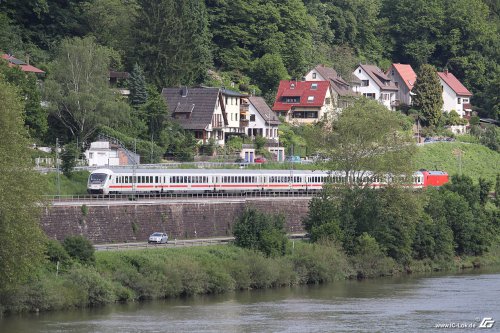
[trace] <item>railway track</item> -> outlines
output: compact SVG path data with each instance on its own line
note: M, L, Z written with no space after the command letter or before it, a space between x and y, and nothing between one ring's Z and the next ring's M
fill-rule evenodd
M69 203L82 202L87 203L124 202L131 202L129 203L148 201L174 200L191 199L209 200L235 198L233 199L254 198L297 198L312 197L318 193L316 192L307 192L258 192L236 193L222 193L218 192L212 193L184 194L175 193L171 194L147 194L125 195L86 195L68 196L64 195L44 196L46 201L54 203Z

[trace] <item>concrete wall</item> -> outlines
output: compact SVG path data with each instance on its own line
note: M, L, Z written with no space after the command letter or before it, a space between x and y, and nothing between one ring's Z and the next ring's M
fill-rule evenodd
M267 199L263 200L256 199L226 200L204 202L196 201L154 204L144 204L136 203L120 205L92 205L54 206L46 208L41 218L41 227L50 238L62 240L71 235L83 235L96 244L146 241L150 234L156 231L167 232L170 239L178 239L201 238L221 236L231 236L233 223L247 207L254 207L266 213L284 213L288 232L303 232L301 221L307 215L309 199L300 198L278 198L274 200Z

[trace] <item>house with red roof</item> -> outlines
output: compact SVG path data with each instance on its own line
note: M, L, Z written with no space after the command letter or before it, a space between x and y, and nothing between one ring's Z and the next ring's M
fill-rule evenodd
M393 63L389 69L386 73L387 77L393 81L395 85L399 89L396 93L395 101L400 105L411 105L412 101L412 92L411 92L416 81L417 76L410 64L405 64Z
M471 106L470 101L472 94L453 74L446 70L443 72L438 72L439 79L443 88L443 112L449 112L454 109L460 116L469 119L471 115L472 110Z
M331 87L332 97L332 102L335 108L341 110L346 107L352 104L353 98L359 94L354 92L350 84L341 77L333 68L327 67L321 63L308 72L305 76L305 81L329 81Z
M274 105L272 109L277 115L285 117L286 121L300 123L312 123L322 119L325 115L332 114L334 110L334 105L332 99L332 93L329 81L311 81L281 80L279 86Z
M361 82L361 86L357 88L360 94L368 98L373 99L378 101L390 110L395 110L395 108L398 104L396 100L396 95L399 89L395 84L379 67L372 65L364 65L360 64L353 73Z
M27 72L29 72L37 74L42 74L46 73L42 70L33 66L28 63L13 57L12 55L7 54L3 54L2 53L1 58L7 61L9 67L19 67L22 71Z

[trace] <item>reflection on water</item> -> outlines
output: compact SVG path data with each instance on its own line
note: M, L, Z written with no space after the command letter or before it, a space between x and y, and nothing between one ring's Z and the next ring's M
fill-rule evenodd
M16 332L190 332L413 332L444 331L434 328L436 324L451 323L470 323L478 325L477 320L488 316L499 321L491 331L500 331L500 274L483 271L450 276L439 275L380 279L365 281L346 281L325 285L278 289L274 290L241 292L230 294L111 306L95 309L8 317L0 321L0 333Z

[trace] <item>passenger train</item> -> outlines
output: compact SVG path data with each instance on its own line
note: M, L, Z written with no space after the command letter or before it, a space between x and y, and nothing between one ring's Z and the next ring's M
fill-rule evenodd
M318 191L322 189L324 183L340 184L345 183L345 173L337 171L332 172L304 170L251 170L229 169L129 169L97 169L90 174L88 181L88 193L107 195L113 194L170 193L246 192L258 192L262 191L283 192ZM440 186L449 181L447 172L421 170L413 174L412 182L408 182L405 186L416 188L424 188L430 186ZM375 188L386 186L392 180L389 175L382 177L376 176L369 172L357 172L349 175L349 181Z

